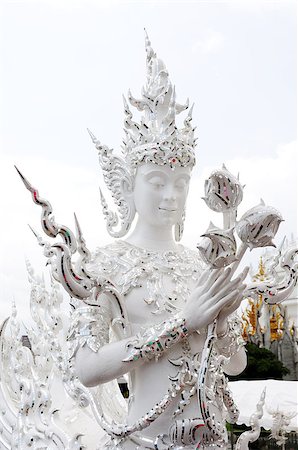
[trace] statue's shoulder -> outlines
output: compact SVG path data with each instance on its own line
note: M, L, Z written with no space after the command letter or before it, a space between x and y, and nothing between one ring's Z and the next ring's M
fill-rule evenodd
M126 252L127 246L125 242L119 239L113 241L102 247L98 247L92 255L93 260L94 259L109 258L114 257L121 256Z
M116 275L126 266L127 262L127 247L124 241L117 240L110 243L105 246L97 248L92 254L90 261L88 265L88 269L91 273L98 274L105 274L109 277L112 276L112 278Z

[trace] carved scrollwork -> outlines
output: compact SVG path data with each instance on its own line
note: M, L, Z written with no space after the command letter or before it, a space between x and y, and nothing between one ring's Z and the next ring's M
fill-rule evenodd
M110 210L107 202L102 192L100 191L102 207L107 226L107 230L110 235L118 238L126 235L129 230L135 215L135 209L133 201L129 201L123 192L131 193L133 190L134 180L133 173L122 158L114 155L113 150L101 144L90 130L88 131L95 146L98 151L99 163L102 170L105 183L111 194L117 208L117 212ZM118 231L115 227L119 227Z

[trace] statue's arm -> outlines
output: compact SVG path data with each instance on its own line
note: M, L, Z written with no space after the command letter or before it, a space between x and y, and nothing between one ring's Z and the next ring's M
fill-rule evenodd
M129 364L123 361L127 354L126 346L131 338L127 338L122 340L105 344L96 352L92 350L87 346L80 347L77 352L75 358L75 367L76 373L81 382L86 386L89 387L95 386L112 380L118 378L124 374L134 369L142 363L142 360L132 361Z
M206 328L219 314L223 308L238 299L242 292L242 276L230 284L230 269L213 271L202 277L197 286L192 293L188 302L179 314L146 329L137 335L114 342L109 342L109 328L114 317L109 309L102 314L98 313L98 317L93 320L93 326L89 328L89 335L84 335L84 330L77 332L81 343L76 351L75 364L77 375L85 386L94 386L114 379L134 369L148 360L156 360L171 347L190 334ZM226 346L225 336L221 341ZM106 307L109 302L102 302ZM236 352L227 356L231 358ZM99 340L97 334L101 335Z
M102 301L103 306L100 308L93 307L81 308L81 311L77 311L77 318L75 318L71 327L70 338L73 342L73 353L75 360L75 371L80 380L84 385L89 387L104 383L117 378L130 371L147 361L158 360L161 355L187 335L188 331L185 325L185 320L179 316L170 317L166 320L152 326L148 327L136 335L110 342L109 340L111 324L118 321L113 318L112 308L109 308L108 298L104 297L106 301Z

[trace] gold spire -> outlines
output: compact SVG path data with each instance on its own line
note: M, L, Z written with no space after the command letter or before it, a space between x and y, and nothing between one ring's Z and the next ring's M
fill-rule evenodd
M264 276L265 274L265 268L263 262L262 255L260 258L259 266L259 270L258 274L261 276Z
M270 324L270 332L271 342L273 341L282 339L284 332L284 319L282 314L278 305L274 305L271 309Z
M265 281L267 277L267 275L264 263L263 262L262 255L260 258L258 271L253 277L253 281Z

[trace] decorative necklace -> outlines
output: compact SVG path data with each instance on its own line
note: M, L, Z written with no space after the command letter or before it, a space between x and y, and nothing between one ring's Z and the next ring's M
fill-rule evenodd
M172 313L179 310L185 303L190 293L189 286L190 280L196 281L199 277L203 267L203 265L197 252L182 247L181 251L152 251L137 247L124 241L119 240L109 246L97 250L91 259L90 268L93 272L104 273L109 276L113 276L113 280L117 285L122 295L126 295L133 289L137 287L146 287L147 291L147 296L143 299L146 304L152 306L151 314L159 314L166 312Z

